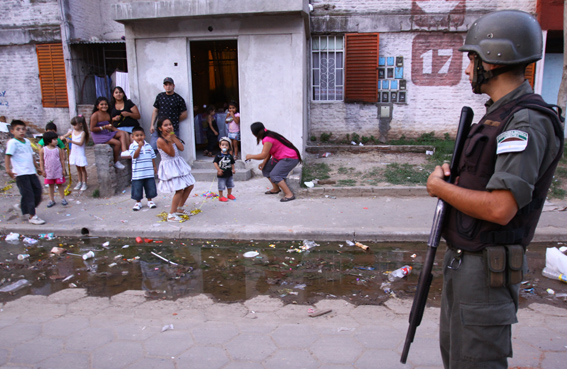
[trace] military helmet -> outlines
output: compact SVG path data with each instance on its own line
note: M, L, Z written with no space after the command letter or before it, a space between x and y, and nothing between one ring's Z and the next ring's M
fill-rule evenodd
M543 37L541 28L536 19L527 13L515 10L504 10L490 13L481 17L475 21L468 31L464 45L458 50L463 51L474 52L486 63L503 65L528 64L542 58Z

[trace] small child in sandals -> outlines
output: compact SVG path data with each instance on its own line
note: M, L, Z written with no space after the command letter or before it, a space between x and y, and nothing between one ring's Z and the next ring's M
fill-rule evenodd
M217 172L217 176L219 196L219 201L226 202L229 200L235 200L235 196L232 195L232 190L234 187L233 175L235 172L235 162L234 158L230 153L231 149L231 140L227 137L222 137L219 141L219 145L221 152L215 156L213 163ZM228 190L227 198L222 195L226 187Z

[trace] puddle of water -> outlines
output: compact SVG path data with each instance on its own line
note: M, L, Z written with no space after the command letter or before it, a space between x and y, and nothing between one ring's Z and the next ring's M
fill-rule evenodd
M0 293L0 302L6 302L27 294L47 295L66 288L84 288L89 296L109 297L127 290L144 290L150 299L171 299L204 293L221 302L238 302L260 295L268 295L282 299L286 303L312 304L323 298L341 298L356 304L380 304L392 297L412 298L427 249L425 243L367 243L371 250L365 252L358 248L335 242L320 242L318 246L299 253L292 250L303 246L303 241L231 241L167 240L137 243L134 239L78 238L58 238L54 240L41 240L31 247L21 241L13 242L0 241L0 288L25 277L32 284L14 293ZM541 271L545 264L545 248L558 245L535 244L528 251L529 271L525 278L522 295L522 304L538 301L566 307L565 300L548 294L545 289L552 288L557 293L567 293L567 284L541 277ZM439 307L441 291L441 262L445 247L438 250L433 272L434 277L429 296L429 304ZM413 267L412 273L400 281L388 283L387 272L407 264ZM60 256L51 256L51 247L61 247L68 251ZM84 261L82 255L90 251L96 255ZM259 255L248 258L242 255L253 250ZM30 254L23 260L18 260L18 254ZM103 247L104 242L109 242L108 247Z

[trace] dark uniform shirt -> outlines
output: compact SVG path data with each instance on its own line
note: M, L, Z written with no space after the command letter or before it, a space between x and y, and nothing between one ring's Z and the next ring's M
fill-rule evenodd
M527 145L523 151L508 153L497 155L495 166L495 171L485 189L490 190L504 189L511 191L520 209L527 205L532 199L532 193L535 184L553 161L559 149L560 143L555 135L553 125L549 117L541 112L531 109L522 109L516 113L508 123L503 132L514 130L525 132L528 136ZM533 92L527 80L522 85L494 103L490 99L486 104L488 114L504 104L525 94Z

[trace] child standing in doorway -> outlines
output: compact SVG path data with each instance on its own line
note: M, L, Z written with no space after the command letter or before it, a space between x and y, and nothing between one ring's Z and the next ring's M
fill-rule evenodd
M132 138L134 142L130 144L129 151L132 158L132 183L131 198L136 201L133 210L137 211L141 209L142 205L141 201L145 190L147 200L147 204L150 209L156 208L156 204L151 200L157 196L157 191L154 176L158 173L155 162L156 154L150 144L145 141L145 133L143 127L137 126L132 128Z
M157 122L157 130L158 134L157 147L161 157L161 161L159 165L158 174L160 181L158 185L158 191L166 193L174 193L169 213L167 217L167 222L178 222L183 219L178 215L187 214L183 207L194 186L195 180L191 172L191 168L183 158L179 155L179 151L184 151L184 146L177 136L175 135L174 128L170 120L164 117L160 117Z
M20 203L20 209L23 215L27 217L30 224L39 225L46 223L37 216L35 209L41 203L42 197L42 187L37 176L36 165L33 156L33 150L30 141L25 138L26 130L26 124L20 120L12 120L9 131L13 134L14 138L9 140L6 146L5 161L5 165L7 173L10 177L16 179L16 183L22 197Z
M233 155L235 160L238 159L240 136L240 114L237 112L238 108L237 103L233 101L230 101L228 107L228 112L225 119L225 122L228 127L228 137L231 141L231 145L233 149L230 153Z
M49 185L49 194L50 200L47 205L48 209L56 204L54 197L55 185L58 185L58 189L61 199L61 204L65 206L68 205L64 192L64 186L62 186L65 182L65 155L62 149L57 146L57 134L54 132L46 132L43 137L45 146L41 148L39 152L40 160L40 169L42 174L45 178L44 183Z
M235 162L234 157L230 154L231 148L231 140L227 137L222 137L219 141L219 145L221 152L214 157L214 165L217 171L217 175L219 196L219 201L227 203L228 199L235 200L235 198L232 194L232 190L234 187L233 175L235 172ZM227 187L228 196L224 198L223 192Z
M73 130L64 136L67 142L71 144L71 152L69 158L69 163L76 166L78 175L78 182L74 189L78 191L83 191L87 190L87 174L86 167L88 164L85 152L85 146L89 139L88 127L85 118L81 115L72 118L71 123Z
M204 154L210 157L213 157L213 151L216 145L217 145L219 132L218 125L216 119L216 109L214 105L209 105L207 108L207 123L206 130L207 144L207 148L204 152Z

